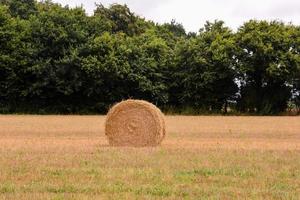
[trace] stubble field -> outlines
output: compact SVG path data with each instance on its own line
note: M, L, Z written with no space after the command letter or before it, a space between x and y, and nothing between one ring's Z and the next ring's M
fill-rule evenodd
M296 200L300 199L300 117L198 117L170 116L166 117L167 131L167 137L159 148L115 148L109 147L104 134L104 126L105 116L7 116L0 116L0 199L229 199L279 199Z

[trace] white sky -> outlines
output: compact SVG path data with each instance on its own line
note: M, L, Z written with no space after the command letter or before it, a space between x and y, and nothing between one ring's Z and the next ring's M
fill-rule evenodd
M87 13L92 14L95 7L95 3L101 3L106 6L113 3L127 4L133 12L152 21L161 23L170 22L173 18L178 22L183 24L187 31L192 31L197 32L204 25L207 20L210 21L217 19L225 21L226 25L234 29L251 19L281 20L285 22L291 22L300 26L300 0L52 0L55 2L61 3L63 5L68 5L71 7L83 5Z

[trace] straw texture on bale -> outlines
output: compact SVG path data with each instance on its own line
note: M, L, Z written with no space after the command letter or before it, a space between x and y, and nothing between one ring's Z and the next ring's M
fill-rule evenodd
M117 104L111 108L107 115L105 126L105 133L108 138L110 145L115 146L132 146L137 147L156 146L160 144L164 138L166 133L164 117L163 113L154 105L148 102L140 100L126 100L128 101L123 101Z

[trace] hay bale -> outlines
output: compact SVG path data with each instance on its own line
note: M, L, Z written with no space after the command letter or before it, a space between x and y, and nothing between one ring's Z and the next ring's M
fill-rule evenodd
M117 104L111 108L107 115L105 126L105 133L108 138L110 145L115 146L132 146L136 147L155 146L159 145L165 137L166 131L164 117L163 113L155 106L148 102L140 100L126 100L128 101L123 101Z

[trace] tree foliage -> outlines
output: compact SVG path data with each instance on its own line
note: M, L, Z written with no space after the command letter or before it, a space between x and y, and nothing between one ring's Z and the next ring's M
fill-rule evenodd
M290 104L300 107L300 28L291 24L286 24L276 21L271 22L250 20L234 32L221 21L208 22L198 33L187 33L182 25L174 20L164 24L156 24L135 14L125 5L113 4L108 7L98 4L93 15L87 15L82 7L70 8L50 1L18 0L0 0L0 113L24 112L29 113L104 113L114 103L127 98L145 99L163 108L174 107L175 111L189 107L196 112L226 112L228 107L241 112L253 112L257 114L276 114L285 111Z
M216 21L215 23L207 23L204 29L200 31L199 35L195 37L184 41L177 46L176 56L176 65L174 74L174 82L171 88L173 96L172 102L177 102L182 105L186 105L207 110L221 111L224 105L226 107L228 101L233 99L237 91L237 86L235 82L235 63L233 58L236 47L233 39L233 35L229 28L224 27L224 23L220 21Z
M287 107L287 101L291 98L292 84L293 77L300 63L298 48L292 38L298 38L295 27L291 25L286 25L280 22L275 21L271 22L261 21L249 21L242 26L236 35L237 45L240 49L238 56L240 77L242 82L241 93L241 97L239 100L239 106L242 111L246 110L265 114L283 112Z
M9 9L11 16L16 17L18 17L22 19L27 19L32 15L36 14L37 10L35 0L0 0L0 4L7 5Z

